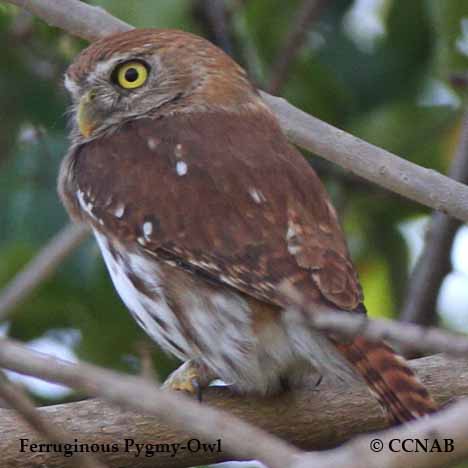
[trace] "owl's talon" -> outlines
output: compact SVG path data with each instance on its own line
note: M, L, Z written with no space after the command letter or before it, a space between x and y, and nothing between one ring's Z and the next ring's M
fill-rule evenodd
M319 377L316 382L314 386L314 388L318 388L321 383L323 379L323 375L321 374L320 373Z
M202 403L202 399L203 389L202 387L196 379L192 379L192 385L194 388L196 392L196 396L199 403Z
M162 387L163 389L167 389L175 391L181 391L197 397L198 401L201 402L203 389L209 384L209 375L204 366L196 361L191 360L186 362L169 375Z

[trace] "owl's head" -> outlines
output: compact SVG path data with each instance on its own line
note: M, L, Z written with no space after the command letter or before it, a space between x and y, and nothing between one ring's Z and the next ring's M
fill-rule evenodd
M237 112L246 106L262 106L261 101L248 79L244 70L222 51L206 40L192 34L174 30L160 30L144 29L119 33L97 41L81 52L66 72L65 85L73 99L73 122L72 139L77 143L95 138L129 120L181 112L212 111L221 109L230 112Z

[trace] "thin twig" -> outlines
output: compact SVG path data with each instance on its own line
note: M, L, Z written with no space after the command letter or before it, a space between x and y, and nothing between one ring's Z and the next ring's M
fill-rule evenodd
M60 28L76 36L91 41L107 35L131 29L133 28L123 21L111 15L103 9L99 7L86 4L78 0L62 0L58 2L55 0L7 0L7 2L15 5L26 10L42 19L51 26Z
M331 308L320 308L307 304L302 294L285 280L280 288L282 294L292 305L283 312L287 320L296 322L304 327L311 326L318 330L338 334L345 338L354 338L358 336L363 336L369 340L378 342L383 340L392 342L406 349L430 354L442 352L465 358L468 354L468 337L431 327L423 327L415 324L411 324L385 319L369 319L365 314L354 314L347 312L336 311Z
M283 45L282 45L275 61L271 68L269 84L267 88L269 93L275 95L279 93L288 79L292 65L306 39L309 25L319 17L325 7L329 2L329 0L303 0L297 14L293 19Z
M49 442L60 444L69 444L74 439L70 436L67 436L62 427L60 431L56 425L45 419L44 415L39 413L30 399L23 390L19 386L12 383L2 371L0 371L0 397L7 403L40 435L44 436ZM91 454L82 454L78 453L75 457L65 458L65 463L76 468L105 468L105 465L99 461Z
M410 279L403 310L401 316L401 321L425 325L433 325L436 320L436 303L442 281L451 270L450 255L452 244L457 231L462 223L458 220L436 211L432 216L426 236L426 244ZM462 117L461 131L458 146L449 171L449 177L464 184L468 184L468 110Z
M405 160L387 151L368 143L307 114L296 108L283 99L262 92L263 98L277 116L284 131L294 143L368 180L417 202L450 215L461 220L468 221L468 187L436 172L422 167ZM54 0L3 0L23 7L53 25L64 29L72 34L91 40L105 36L111 32L126 31L130 26L98 9L99 21L92 21L97 9L77 0L62 0L58 3Z
M15 276L11 282L0 291L0 321L7 319L12 310L30 295L40 284L51 276L62 262L86 237L89 231L85 226L69 224L53 237L29 263Z

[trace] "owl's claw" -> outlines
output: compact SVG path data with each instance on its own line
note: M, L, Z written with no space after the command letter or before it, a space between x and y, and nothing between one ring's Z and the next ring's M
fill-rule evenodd
M321 374L319 374L319 376L314 386L315 388L319 387L323 379L323 375Z
M192 385L196 392L197 400L198 400L200 404L202 401L203 388L202 387L197 379L193 379L192 381Z
M212 379L209 378L209 374L204 365L195 360L189 360L183 364L169 375L162 387L162 389L167 389L175 391L182 391L191 395L196 396L199 402L202 402L202 393Z

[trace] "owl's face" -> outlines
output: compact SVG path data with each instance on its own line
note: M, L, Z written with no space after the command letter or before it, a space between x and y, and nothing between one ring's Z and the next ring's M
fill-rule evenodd
M73 99L73 122L72 139L75 144L92 139L128 120L170 113L213 109L234 110L245 104L259 99L249 82L243 69L216 47L202 38L179 31L149 30L134 30L99 40L80 53L65 74L65 85Z
M157 108L174 99L181 86L176 86L175 82L168 83L159 56L153 53L137 52L130 51L125 53L116 53L107 59L98 61L80 80L73 79L68 72L65 78L65 86L71 94L75 105L76 123L82 136L88 138L106 128L130 118L135 118L146 114L153 109Z

